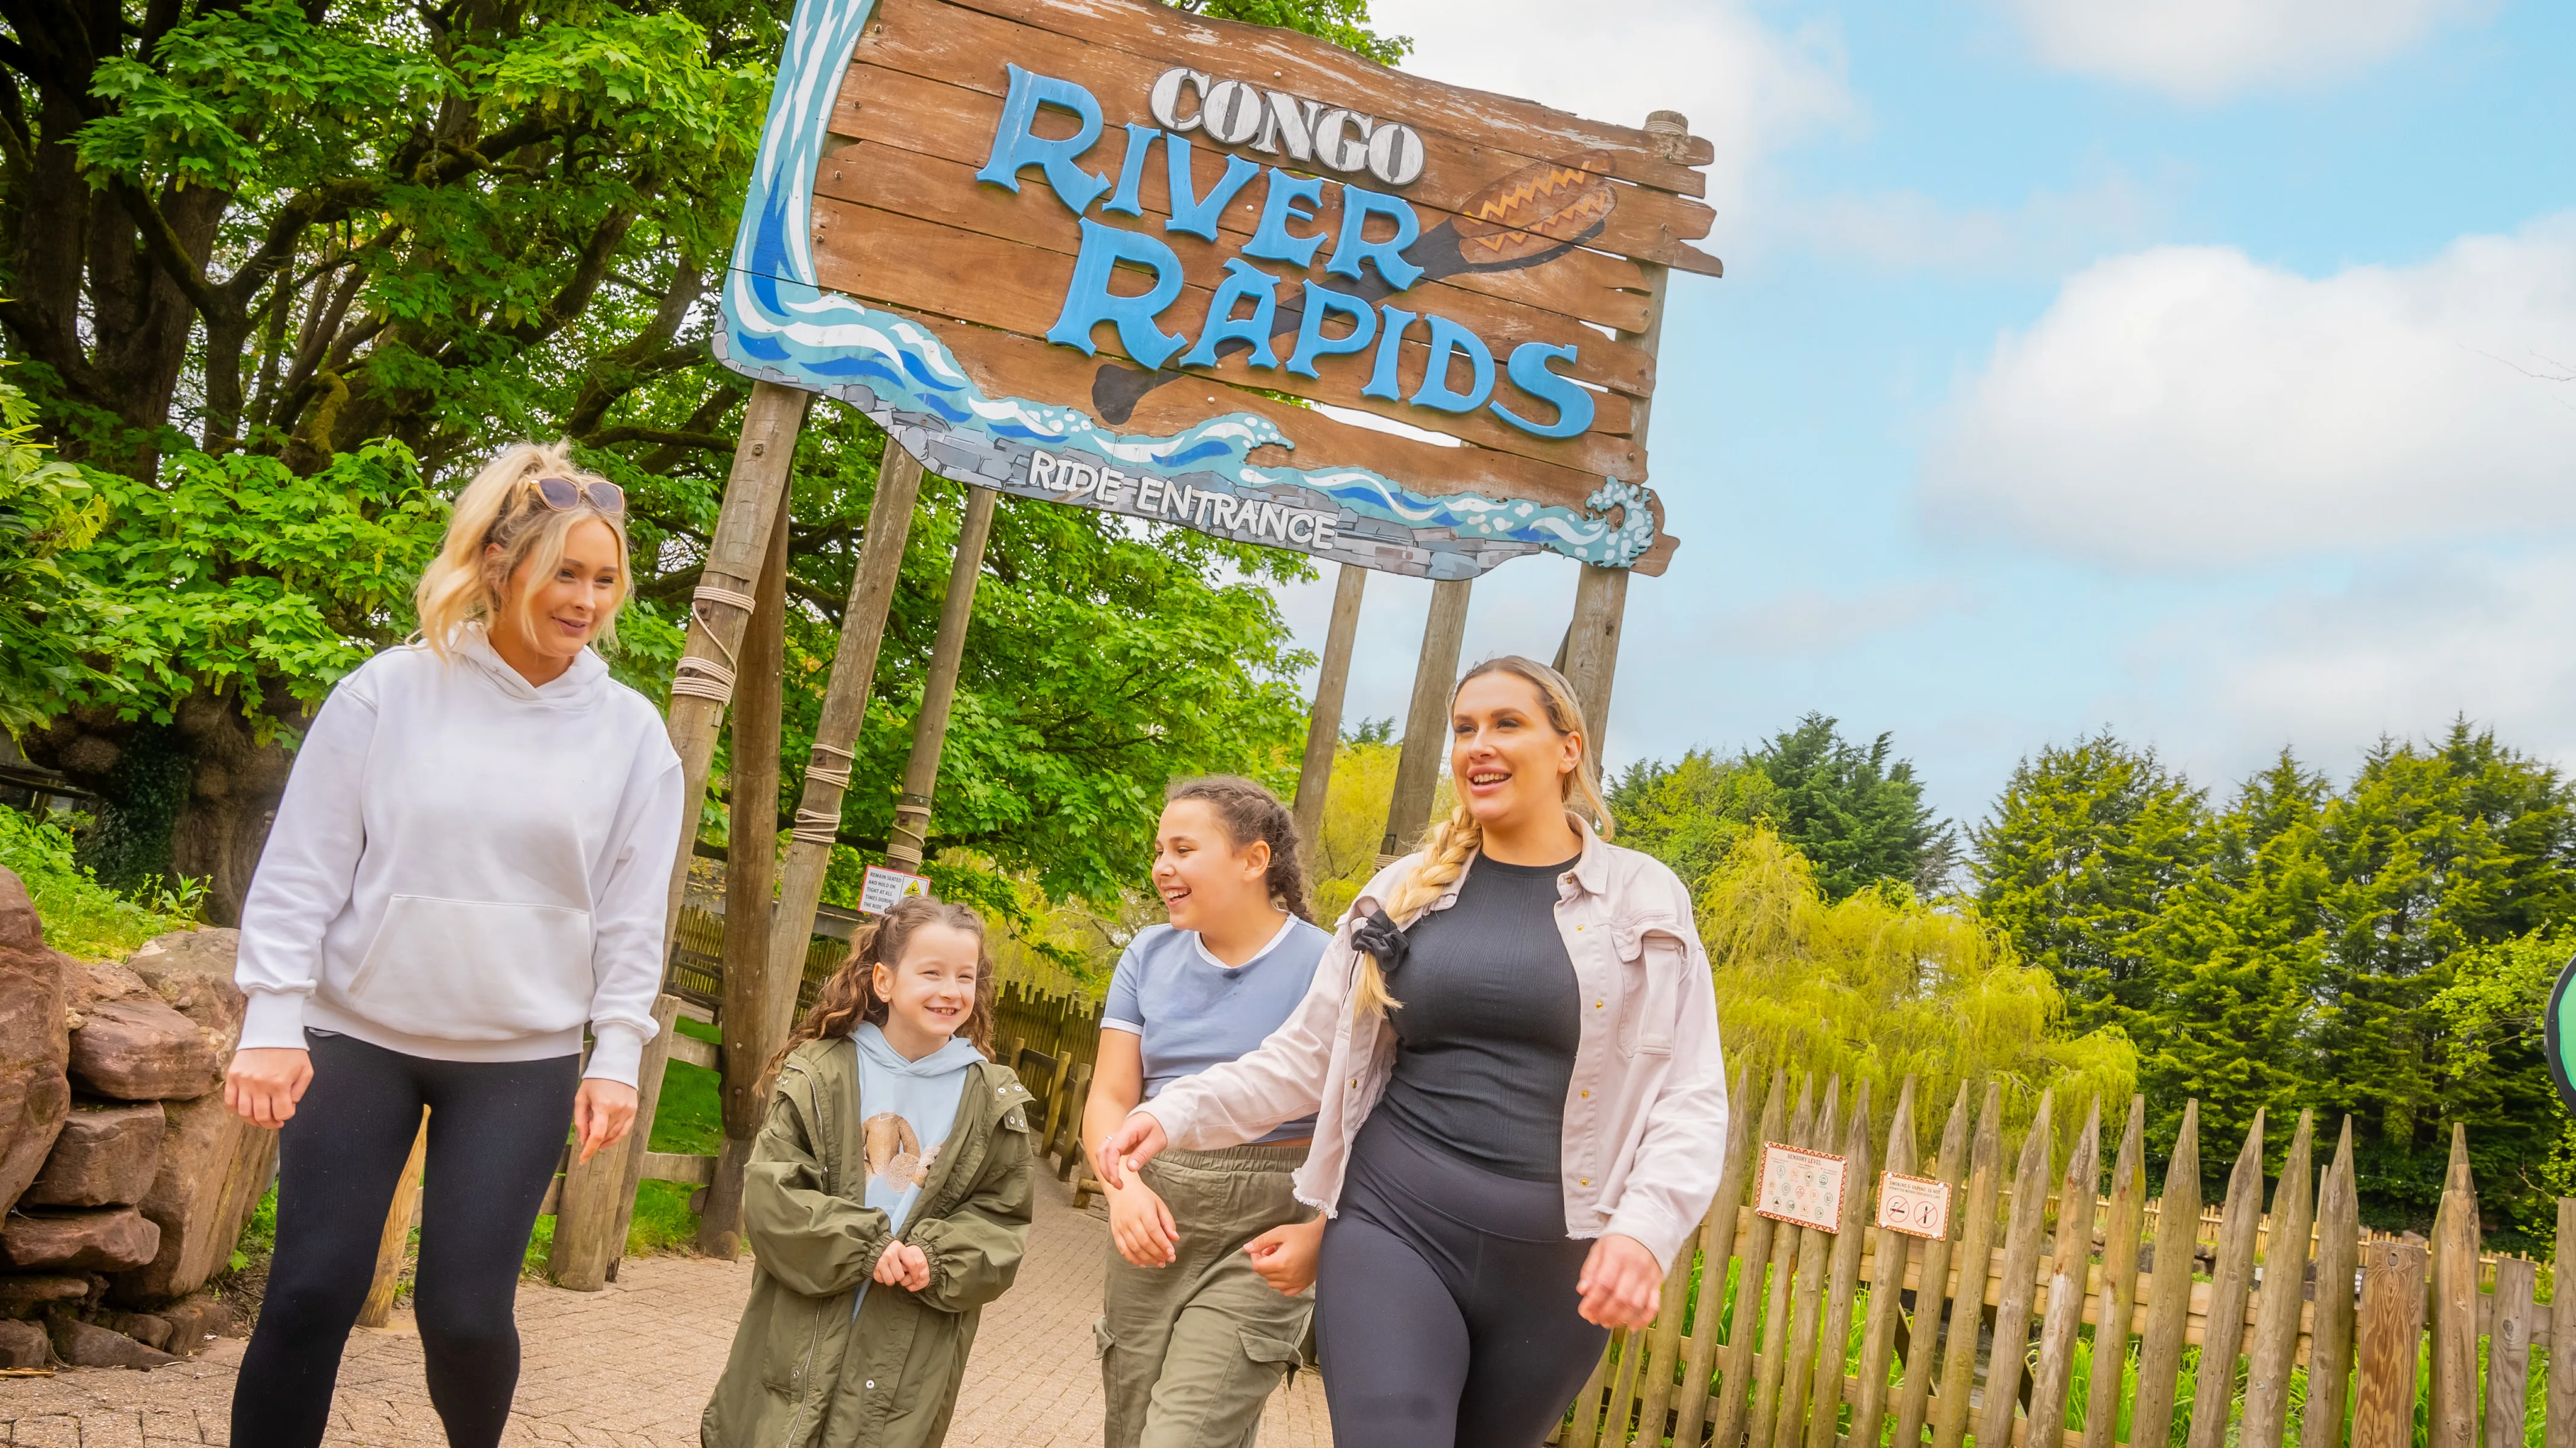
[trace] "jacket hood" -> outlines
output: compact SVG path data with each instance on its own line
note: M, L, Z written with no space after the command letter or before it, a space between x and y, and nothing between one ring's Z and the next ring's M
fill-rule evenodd
M608 668L593 648L585 647L559 677L542 686L533 685L498 654L489 641L485 627L471 623L459 629L449 642L453 656L509 699L546 707L578 708L595 702L609 681Z
M910 1076L929 1078L947 1074L984 1061L983 1055L968 1041L954 1036L943 1046L917 1061L908 1060L891 1046L880 1027L873 1023L862 1022L853 1033L852 1039L857 1050L865 1054L871 1063L883 1069Z

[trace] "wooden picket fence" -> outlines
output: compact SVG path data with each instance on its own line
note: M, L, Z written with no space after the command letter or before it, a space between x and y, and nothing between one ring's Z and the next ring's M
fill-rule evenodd
M2532 1348L2576 1340L2576 1292L2535 1306L2536 1263L2499 1258L2492 1293L2480 1292L2479 1224L2464 1135L2455 1128L2447 1184L2431 1243L2365 1234L2358 1221L2349 1120L2324 1172L2314 1171L2313 1119L2301 1113L2266 1214L2261 1114L2235 1160L2204 1274L2194 1270L2202 1215L2196 1103L2183 1115L2153 1229L2145 1207L2143 1098L2133 1099L2103 1197L2101 1103L2095 1101L2071 1154L2059 1161L2048 1096L2007 1165L1999 1087L1989 1085L1971 1129L1970 1091L1963 1084L1929 1172L1917 1171L1912 1080L1905 1083L1881 1148L1875 1150L1867 1086L1847 1102L1837 1079L1822 1089L1775 1071L1767 1088L1739 1073L1733 1098L1739 1122L1712 1208L1664 1284L1661 1315L1645 1329L1617 1334L1553 1442L1567 1448L1855 1448L2029 1444L2034 1428L2057 1435L2048 1448L2411 1448L2524 1448ZM1842 1154L1848 1165L1838 1231L1788 1225L1749 1210L1765 1141ZM1939 1177L1953 1192L1948 1236L1923 1240L1875 1225L1880 1170ZM2576 1352L2547 1357L2545 1443L2576 1448ZM2558 1267L2576 1257L2576 1200L2560 1201ZM2419 1374L2427 1386L2426 1432L2417 1433ZM2257 1234L2269 1222L2268 1240L2301 1248L2265 1255Z

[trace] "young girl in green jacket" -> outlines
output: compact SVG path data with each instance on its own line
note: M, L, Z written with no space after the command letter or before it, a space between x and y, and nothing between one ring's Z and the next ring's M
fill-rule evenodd
M753 1146L744 1189L745 1231L757 1265L754 1284L724 1372L701 1422L704 1448L935 1448L944 1438L982 1309L1012 1284L1031 1222L1033 1145L1024 1089L1010 1069L988 1062L995 990L981 921L968 907L910 896L887 912L830 981L771 1067L776 1079L768 1122Z

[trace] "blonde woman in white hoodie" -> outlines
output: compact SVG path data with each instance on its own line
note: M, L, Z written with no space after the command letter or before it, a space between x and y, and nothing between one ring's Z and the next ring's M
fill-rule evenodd
M495 457L460 494L443 548L417 588L420 638L374 658L338 683L306 734L245 905L237 976L250 1004L225 1089L229 1105L255 1124L282 1128L278 1244L262 1313L235 1387L231 1442L263 1448L303 1448L323 1440L341 1353L370 1281L378 1235L425 1104L431 1109L415 1303L430 1395L455 1448L498 1444L520 1369L513 1295L526 1243L570 1126L585 1158L627 1134L664 956L665 893L682 834L682 771L654 705L611 678L597 653L630 586L622 493L610 482L572 467L565 447L519 444ZM596 1040L585 1071L580 1054L585 1027Z

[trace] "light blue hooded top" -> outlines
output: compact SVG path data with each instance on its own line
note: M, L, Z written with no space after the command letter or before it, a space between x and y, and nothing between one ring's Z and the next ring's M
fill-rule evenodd
M862 1022L851 1035L858 1064L859 1095L867 1172L861 1193L864 1205L886 1212L890 1231L899 1234L954 1126L970 1066L986 1059L967 1040L956 1037L920 1060L907 1060L889 1043L879 1025ZM857 1300L862 1304L872 1281L862 1283Z

